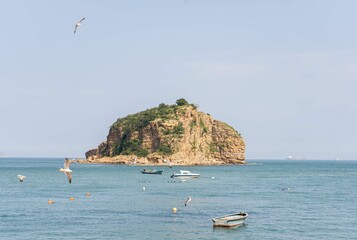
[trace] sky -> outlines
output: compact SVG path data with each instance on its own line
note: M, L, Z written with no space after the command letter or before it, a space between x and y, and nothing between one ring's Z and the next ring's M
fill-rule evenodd
M213 118L227 123L241 133L246 142L246 159L283 159L289 156L311 159L357 159L357 80L357 14L357 1L303 0L141 0L81 0L46 1L42 0L0 0L0 67L0 151L2 155L18 157L84 157L85 152L105 141L111 124L121 117L157 106L161 103L172 104L180 97L199 105L199 110L210 114ZM86 18L75 34L73 32L75 23L82 18Z

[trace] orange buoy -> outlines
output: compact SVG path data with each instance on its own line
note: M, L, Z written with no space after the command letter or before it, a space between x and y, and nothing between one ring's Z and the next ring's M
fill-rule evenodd
M71 198L68 199L72 201L76 198L71 197Z
M48 200L48 204L54 204L54 201L50 199Z

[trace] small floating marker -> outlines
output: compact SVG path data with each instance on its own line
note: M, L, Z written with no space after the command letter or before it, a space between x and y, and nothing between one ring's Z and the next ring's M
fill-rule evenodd
M48 204L54 204L55 202L53 200L49 199L48 202Z
M177 208L175 206L173 209L172 207L172 212L175 213L177 212Z
M72 197L68 199L72 201L76 199Z
M86 192L86 194L84 194L88 197L92 195L91 194L90 192Z
M214 177L213 175L212 179L216 178Z
M142 187L142 191L146 191L146 187Z

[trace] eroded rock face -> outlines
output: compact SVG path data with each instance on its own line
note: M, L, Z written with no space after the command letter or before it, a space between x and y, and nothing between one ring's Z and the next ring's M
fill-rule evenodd
M116 163L128 164L132 163L147 165L166 164L170 163L176 165L210 165L233 164L240 164L244 163L245 157L245 144L243 139L237 131L227 124L213 119L210 115L197 111L196 107L190 104L182 106L168 106L167 114L158 114L154 117L143 112L120 119L115 123L111 127L106 141L102 143L95 149L90 150L86 154L87 162ZM151 113L157 111L166 112L159 109L161 108L153 108ZM148 121L143 121L142 118L149 119Z

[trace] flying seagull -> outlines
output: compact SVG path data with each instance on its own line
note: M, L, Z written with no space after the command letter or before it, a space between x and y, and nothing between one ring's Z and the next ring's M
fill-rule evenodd
M74 34L75 34L78 27L81 26L81 22L86 19L84 18L86 17L83 18L75 24Z
M27 176L19 175L18 176L18 177L21 183L22 182L23 182L26 177Z
M67 158L65 158L65 161L64 166L62 169L61 167L59 171L64 172L68 178L69 182L70 184L72 180L71 172L73 171L70 169L69 170L70 164L70 160Z
M191 196L188 196L188 197L185 202L185 206L187 206L188 203L192 200Z

